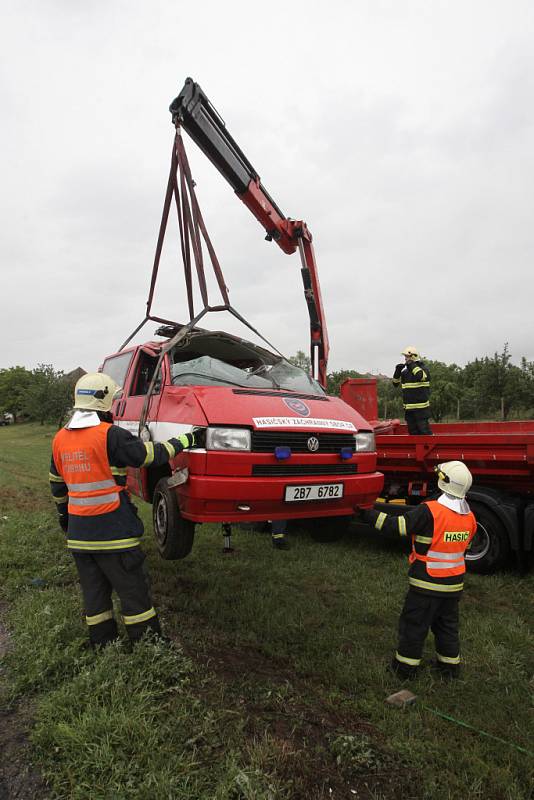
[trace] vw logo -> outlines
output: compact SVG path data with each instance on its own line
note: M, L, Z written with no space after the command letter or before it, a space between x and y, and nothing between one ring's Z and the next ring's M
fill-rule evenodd
M307 443L308 450L311 452L315 452L318 451L319 447L319 441L317 437L313 436L308 438Z

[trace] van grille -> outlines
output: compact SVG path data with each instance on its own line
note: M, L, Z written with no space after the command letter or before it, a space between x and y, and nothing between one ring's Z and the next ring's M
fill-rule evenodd
M310 437L315 437L319 442L319 449L312 452L321 453L339 453L342 448L351 448L353 453L355 449L355 440L353 434L341 433L310 432L266 431L253 430L252 433L251 448L253 452L273 452L277 446L289 446L292 452L299 453L307 453L311 452L307 444Z
M253 465L252 470L252 475L256 477L277 476L320 476L347 475L356 474L357 470L357 465L353 464L337 464L333 465L329 464L313 464L309 465L297 464L268 464Z

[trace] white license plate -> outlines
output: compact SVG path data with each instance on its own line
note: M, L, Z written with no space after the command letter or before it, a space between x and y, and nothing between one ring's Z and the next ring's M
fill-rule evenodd
M310 485L288 486L285 489L285 501L292 502L320 500L331 500L343 498L343 483L331 483L329 484L316 484Z

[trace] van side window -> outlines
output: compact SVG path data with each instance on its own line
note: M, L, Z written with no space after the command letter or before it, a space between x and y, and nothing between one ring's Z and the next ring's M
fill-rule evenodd
M123 387L128 369L135 351L134 350L114 356L113 356L105 360L102 367L102 372L110 376L115 381L118 386Z
M139 356L136 372L130 393L131 396L145 395L148 391L150 383L158 362L158 358L150 356L142 351ZM161 373L159 373L154 386L154 393L159 393L161 386Z

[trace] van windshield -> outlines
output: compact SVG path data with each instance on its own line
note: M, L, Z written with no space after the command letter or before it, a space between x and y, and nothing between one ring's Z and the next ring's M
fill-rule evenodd
M171 351L171 375L173 385L192 385L233 386L262 389L281 389L322 396L326 394L321 386L302 369L292 364L287 360L251 343L225 333L195 332Z

